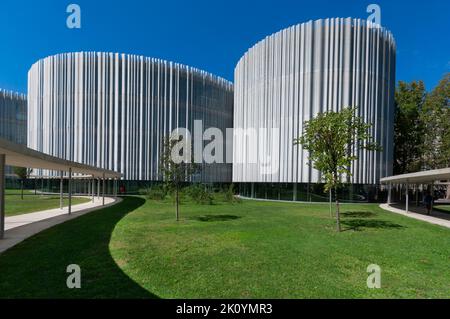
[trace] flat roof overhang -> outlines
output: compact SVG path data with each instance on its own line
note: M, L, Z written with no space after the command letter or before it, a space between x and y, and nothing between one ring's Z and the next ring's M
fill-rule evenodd
M58 171L69 171L70 168L73 173L81 174L90 176L94 178L102 178L113 179L122 177L121 173L75 162L62 159L39 152L22 145L16 144L4 139L0 138L0 154L6 154L6 165L38 169L44 169Z
M431 170L405 174L387 177L380 179L380 182L384 184L392 183L393 184L400 184L404 183L417 184L429 183L442 180L450 180L450 168L445 168L443 169Z

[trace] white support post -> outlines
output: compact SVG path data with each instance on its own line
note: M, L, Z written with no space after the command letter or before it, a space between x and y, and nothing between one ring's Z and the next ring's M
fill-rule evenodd
M98 179L97 182L97 199L100 200L100 179Z
M390 205L392 204L392 184L391 181L388 185L388 195L387 204Z
M405 198L406 197L405 199L406 203L406 213L409 213L409 183L407 180L406 185L406 191L405 196L406 194Z
M430 215L431 215L433 211L434 201L434 187L435 181L432 181L431 185L431 189L430 194L432 198L431 205Z
M103 182L102 189L103 187L102 194L102 206L106 205L105 204L105 175L103 172L102 181Z
M5 227L5 171L6 155L4 154L0 154L0 239L4 239Z
M60 208L62 211L63 207L63 172L61 169L60 174Z
M419 205L419 184L416 184L415 187L415 191L416 203L416 207L420 206Z
M93 178L92 181L91 193L92 199L93 204L95 200L95 178Z
M72 168L69 168L68 188L68 214L71 215L72 211Z

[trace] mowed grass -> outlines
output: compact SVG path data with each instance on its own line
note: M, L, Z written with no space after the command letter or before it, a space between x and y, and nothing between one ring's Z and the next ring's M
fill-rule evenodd
M450 298L450 230L384 211L376 205L342 205L344 231L336 234L334 220L329 217L329 207L325 204L299 204L247 201L237 204L218 202L214 205L198 205L185 201L181 207L181 221L176 222L172 201L147 201L139 197L126 197L122 203L81 217L38 234L0 256L0 298L26 297L40 298L256 298ZM69 290L66 286L66 267L70 264L79 264L82 270L82 289ZM381 266L382 289L367 289L367 268L371 263Z
M25 190L24 193L24 200L21 199L20 190L6 190L5 199L5 212L6 216L11 216L35 212L51 209L58 208L60 205L60 201L59 196L51 195L35 195L29 191ZM73 197L72 200L72 205L74 205L88 202L90 199ZM63 202L66 207L68 204L68 200L66 195Z
M436 205L432 208L435 210L446 213L450 213L450 205Z

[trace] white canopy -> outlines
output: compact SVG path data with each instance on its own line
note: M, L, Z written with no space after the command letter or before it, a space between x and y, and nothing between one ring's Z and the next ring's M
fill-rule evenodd
M413 184L417 184L430 183L435 181L444 180L450 180L450 168L445 168L443 169L431 170L405 174L387 177L381 179L380 182L386 184L390 183L395 184L408 183Z
M122 174L114 171L98 168L88 165L62 159L39 152L22 145L16 144L1 138L0 139L0 154L6 154L6 165L39 169L45 169L59 171L67 171L71 168L73 173L77 173L91 176L95 178L121 178Z

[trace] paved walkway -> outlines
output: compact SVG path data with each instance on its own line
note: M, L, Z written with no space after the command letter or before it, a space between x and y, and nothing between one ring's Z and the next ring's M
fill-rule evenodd
M426 214L426 209L412 205L409 205L410 212L406 213L405 209L405 205L397 204L387 205L389 204L381 204L380 207L385 210L405 216L433 224L438 225L445 227L450 228L450 214L446 214L438 211L433 211L430 216Z
M0 241L0 254L10 248L16 245L26 239L44 230L56 225L81 216L99 209L105 207L113 205L121 201L120 197L116 200L113 198L105 197L105 206L102 206L102 199L96 197L94 202L89 202L72 206L72 214L68 216L68 211L67 207L61 210L59 208L32 213L8 217L5 218L5 238Z

